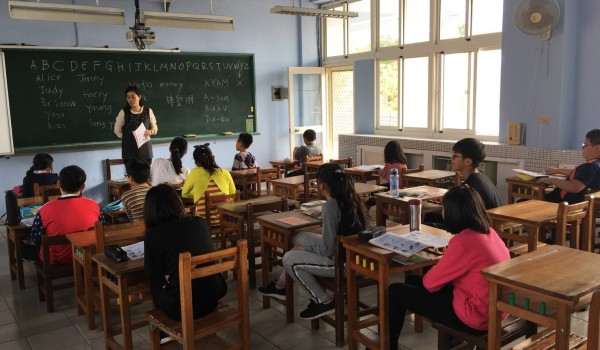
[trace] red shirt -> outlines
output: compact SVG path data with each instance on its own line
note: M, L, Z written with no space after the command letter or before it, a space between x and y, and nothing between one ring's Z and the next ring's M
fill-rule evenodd
M460 320L473 329L486 330L488 326L488 284L479 271L484 268L510 259L509 251L503 242L494 230L490 228L490 233L484 234L467 229L462 231L451 239L443 256L440 260L423 278L424 287L430 292L436 292L449 283L453 285L453 308Z
M40 208L39 213L41 219L45 234L49 236L62 235L87 230L94 227L95 222L99 220L100 208L96 202L88 198L77 196L71 196L60 198L47 203ZM72 261L72 250L70 244L50 246L50 263L66 263ZM42 252L40 249L40 259L43 259Z

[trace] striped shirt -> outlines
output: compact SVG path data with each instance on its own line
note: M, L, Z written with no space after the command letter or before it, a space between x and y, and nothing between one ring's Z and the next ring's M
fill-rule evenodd
M223 195L224 193L222 192L211 178L205 193L207 193L211 196ZM196 204L196 216L202 217L206 219L206 203L204 198L201 198ZM220 217L217 211L214 207L210 212L210 216L207 221L211 227L218 226L220 225ZM230 200L223 200L219 202L227 202Z
M150 189L152 187L148 184L141 184L124 193L121 198L125 208L128 217L130 221L143 220L144 205L146 194Z

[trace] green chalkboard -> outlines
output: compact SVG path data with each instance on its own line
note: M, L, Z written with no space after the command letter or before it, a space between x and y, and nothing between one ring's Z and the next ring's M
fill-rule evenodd
M100 145L119 141L113 131L113 125L119 110L125 106L125 88L130 85L137 85L143 96L143 104L153 110L156 116L159 131L157 137L168 138L185 134L212 135L230 131L234 133L256 131L255 102L254 59L252 54L195 53L171 52L145 52L93 50L4 49L6 72L14 146L16 150L32 148Z

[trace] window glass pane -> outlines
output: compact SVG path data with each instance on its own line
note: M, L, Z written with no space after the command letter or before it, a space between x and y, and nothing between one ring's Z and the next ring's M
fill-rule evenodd
M463 37L465 36L465 26L466 0L440 0L441 4L440 13L440 40Z
M429 83L428 74L428 57L419 57L419 58L404 59L403 80L403 126L406 127L415 127L424 128L428 126L428 87Z
M349 70L345 71L337 71L331 72L331 90L332 132L333 136L332 149L332 158L336 159L339 158L339 134L345 134L354 133L354 111L353 78L353 71Z
M412 43L425 42L429 41L430 29L430 2L422 0L405 0L406 5L405 26L404 43L408 44Z
M358 12L360 16L349 19L349 54L371 51L371 22L370 1L366 0L361 1L350 3L348 6L349 11L354 12Z
M469 90L468 80L469 74L468 63L469 53L460 53L458 54L447 54L443 56L443 65L442 108L443 128L459 129L468 130L468 102Z
M380 27L379 30L379 46L382 47L399 46L399 0L379 0L380 7L379 22Z
M379 126L398 126L398 60L382 60L379 64Z
M344 42L343 29L343 19L333 18L326 18L326 51L327 57L340 56L344 55L343 46ZM335 8L335 10L343 10L342 6Z
M476 100L475 114L476 118L476 133L479 135L488 135L497 136L499 133L499 108L501 63L501 50L493 50L489 51L480 51L477 56Z
M476 35L501 32L502 30L503 4L503 0L473 0L472 35Z

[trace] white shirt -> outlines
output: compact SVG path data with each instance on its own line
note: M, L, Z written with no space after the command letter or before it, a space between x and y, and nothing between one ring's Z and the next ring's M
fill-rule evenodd
M170 183L183 183L188 176L190 170L186 167L182 166L182 174L176 174L175 170L171 161L167 159L161 158L157 158L152 160L150 177L152 186L167 182Z

